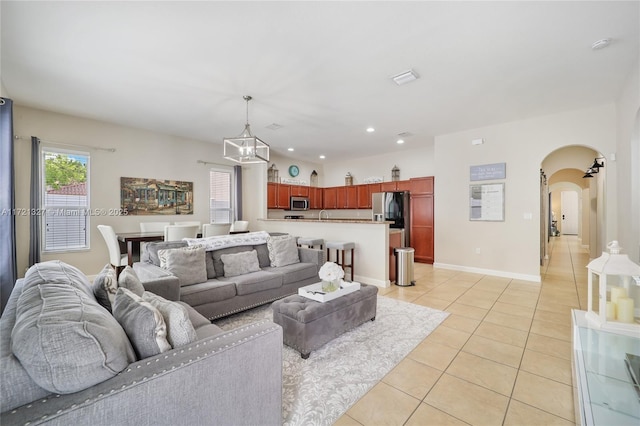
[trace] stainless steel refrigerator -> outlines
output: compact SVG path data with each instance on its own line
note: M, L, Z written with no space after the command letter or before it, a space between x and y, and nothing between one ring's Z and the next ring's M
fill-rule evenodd
M382 192L382 193L372 193L372 219L377 220L394 221L389 227L403 230L403 247L410 247L410 201L409 192Z

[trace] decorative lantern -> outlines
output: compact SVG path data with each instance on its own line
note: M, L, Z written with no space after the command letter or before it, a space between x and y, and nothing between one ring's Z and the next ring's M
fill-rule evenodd
M279 182L279 171L276 167L275 163L273 163L267 172L268 172L268 182Z
M313 170L310 176L310 186L317 187L318 185L318 173L314 170Z
M400 179L400 169L395 164L391 171L391 180L394 181L399 181Z
M345 184L346 186L350 186L353 185L353 176L352 176L349 171L345 177Z
M589 321L600 328L626 333L630 332L636 334L640 331L640 313L635 311L634 306L638 301L640 293L640 266L631 261L626 254L621 254L621 249L617 241L613 241L607 245L609 253L603 252L600 257L591 261L587 266L589 271L588 282L588 311L586 316ZM594 306L593 289L594 277L599 287L597 306Z

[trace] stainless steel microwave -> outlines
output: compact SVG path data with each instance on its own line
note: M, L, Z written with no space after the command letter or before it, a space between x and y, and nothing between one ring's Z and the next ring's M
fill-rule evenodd
M290 199L290 206L289 210L308 210L309 208L309 198L307 197L295 196L291 196Z

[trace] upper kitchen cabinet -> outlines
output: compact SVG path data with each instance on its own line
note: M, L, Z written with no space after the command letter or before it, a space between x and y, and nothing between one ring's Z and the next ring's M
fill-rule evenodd
M324 209L323 199L324 200L323 194L325 189L316 187L309 187L309 200L311 209Z
M371 194L378 192L382 192L381 189L381 184L377 183L375 184L371 184L357 185L357 209L368 209L372 207L371 203L372 199Z
M288 209L290 206L291 186L289 185L268 182L267 185L267 208L275 208Z
M337 195L338 187L331 187L327 188L324 188L324 192L323 207L325 209L336 209L338 204L337 203Z
M406 191L410 191L410 180L403 180L401 181L397 181L383 182L380 184L381 188L380 192L385 192Z
M308 197L310 193L310 189L309 186L295 185L293 185L289 188L291 188L291 196L299 196Z

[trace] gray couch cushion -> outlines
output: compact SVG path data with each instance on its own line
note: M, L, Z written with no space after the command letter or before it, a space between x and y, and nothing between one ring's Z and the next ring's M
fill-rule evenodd
M230 277L229 281L222 281L219 279L211 279L206 282L182 287L180 296L181 300L190 305L195 306L218 302L230 299L236 296L236 287L235 282Z
M166 324L161 313L149 303L125 288L120 287L117 292L115 302L113 308L113 315L124 329L132 344L139 359L143 359L171 350L171 347L167 340Z
M283 285L285 285L301 281L311 278L317 278L318 283L321 281L317 273L317 265L312 263L302 263L302 262L280 267L270 267L263 270L282 275L283 279Z
M116 272L111 264L107 264L95 278L92 286L95 297L99 304L104 307L110 312L113 303L115 299L115 295L118 287L118 282Z
M233 280L236 284L236 291L238 295L244 295L281 287L283 283L283 279L282 275L261 270L260 271L242 275L231 278L219 278L220 281Z
M79 391L113 377L136 359L126 334L110 313L96 302L86 277L76 268L58 261L35 264L25 275L23 291L17 302L15 326L11 334L13 352L35 382L43 388L56 393L71 393Z
M120 273L118 277L118 287L126 288L131 291L138 296L142 296L145 290L143 285L138 277L136 272L132 267L127 265ZM115 295L114 298L115 301Z
M220 256L224 266L224 276L228 278L253 272L259 271L260 269L256 250L250 250L252 251L230 254L224 254Z
M165 249L183 248L188 246L186 242L182 241L171 241L167 242L161 241L163 242L150 242L145 245L145 249L141 255L141 262L153 264L160 267L160 261L158 255L158 250Z
M195 246L175 249L163 249L158 251L158 256L161 263L161 267L177 277L180 281L180 285L183 286L205 282L207 278L205 255L205 249L202 247Z
M188 312L181 303L169 301L148 291L145 291L142 298L160 311L167 327L167 340L172 347L176 348L184 346L197 340L196 330L190 320Z
M301 260L299 260L298 250L296 242L296 238L290 235L285 235L283 236L270 236L267 241L267 245L272 268L273 267L279 267L297 263Z

